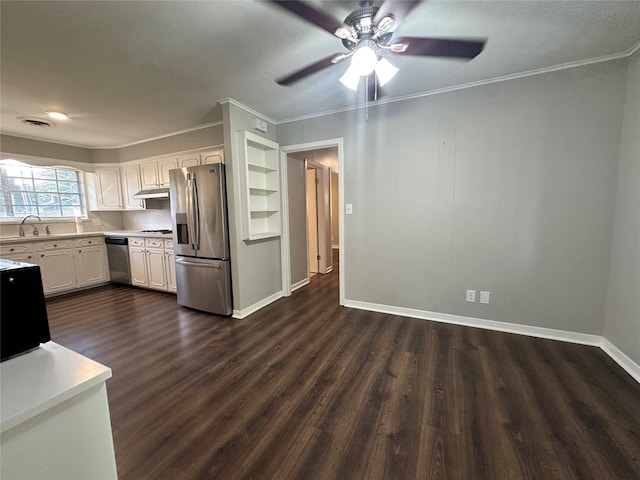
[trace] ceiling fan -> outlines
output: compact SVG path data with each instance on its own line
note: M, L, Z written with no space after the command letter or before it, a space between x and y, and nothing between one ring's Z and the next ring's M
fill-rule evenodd
M453 39L422 37L393 37L394 32L404 17L423 0L385 0L380 7L373 6L374 0L359 0L359 8L350 13L342 22L304 1L298 0L268 0L272 3L338 37L349 52L333 54L281 78L275 80L279 85L288 86L310 75L351 58L351 64L340 80L345 86L357 91L360 77L364 77L368 100L377 100L380 96L380 88L392 78L398 70L383 56L387 52L393 55L400 55L446 57L471 60L483 50L487 39Z

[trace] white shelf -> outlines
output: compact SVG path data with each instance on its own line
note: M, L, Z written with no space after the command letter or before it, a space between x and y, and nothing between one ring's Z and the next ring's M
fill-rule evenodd
M279 153L279 145L270 140L247 131L237 132L240 151L240 158L243 164L240 169L242 216L242 238L247 241L280 236L281 231Z

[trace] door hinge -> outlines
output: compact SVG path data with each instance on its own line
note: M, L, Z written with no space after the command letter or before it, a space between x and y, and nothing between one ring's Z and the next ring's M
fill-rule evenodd
M315 180L315 184L318 185L319 183L319 179L316 178Z
M317 255L317 260L321 260L321 256L319 255Z

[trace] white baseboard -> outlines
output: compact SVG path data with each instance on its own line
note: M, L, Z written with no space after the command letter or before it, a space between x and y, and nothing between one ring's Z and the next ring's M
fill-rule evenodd
M232 316L233 318L242 319L250 315L258 310L283 297L283 292L279 291L249 306L244 309L240 310L233 310Z
M344 306L359 309L440 322L524 335L592 346L598 346L629 374L640 383L640 366L602 336L547 328L503 322L421 310L350 300L346 300Z
M310 279L308 278L306 278L302 280L291 285L291 290L292 292L310 283Z
M640 383L640 366L608 340L602 336L600 347L607 354L639 383Z

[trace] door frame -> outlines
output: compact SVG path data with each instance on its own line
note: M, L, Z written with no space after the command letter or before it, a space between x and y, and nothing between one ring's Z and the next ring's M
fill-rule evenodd
M289 209L288 188L283 188L288 185L287 162L288 153L306 151L332 147L337 147L338 153L339 199L339 257L340 261L339 276L339 305L345 305L345 268L346 264L344 238L344 164L343 137L316 141L284 146L280 146L280 155L281 189L281 207L282 217L281 250L282 291L284 296L291 296L290 236L289 231Z

